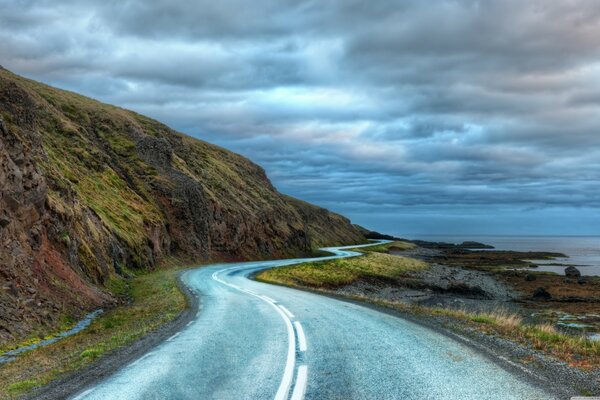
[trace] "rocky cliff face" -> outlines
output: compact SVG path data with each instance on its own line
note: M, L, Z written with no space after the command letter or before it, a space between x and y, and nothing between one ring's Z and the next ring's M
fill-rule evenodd
M190 261L286 257L310 253L317 246L363 242L364 237L347 219L323 209L282 195L276 191L261 168L243 157L208 143L188 137L144 116L22 78L0 68L0 341L24 336L40 326L56 326L61 318L114 302L110 289L134 271L154 269L168 258Z

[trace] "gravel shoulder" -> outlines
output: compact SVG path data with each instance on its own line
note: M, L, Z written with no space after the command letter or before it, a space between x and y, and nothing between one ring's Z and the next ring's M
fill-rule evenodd
M364 295L360 296L347 292L294 287L296 289L323 295L354 304L359 304L409 321L420 325L451 338L479 352L498 365L530 382L546 389L560 398L567 398L584 395L600 395L600 370L588 372L569 366L565 363L547 357L535 349L501 338L485 334L464 325L461 321L445 316L434 316L410 312L378 304L376 299L370 299Z

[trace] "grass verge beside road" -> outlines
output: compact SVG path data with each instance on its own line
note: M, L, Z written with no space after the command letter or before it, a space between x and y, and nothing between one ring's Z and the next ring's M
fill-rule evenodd
M426 263L418 260L375 252L371 252L359 257L313 262L263 271L256 276L257 280L269 283L274 283L294 286L316 288L326 288L331 289L347 285L362 280L385 280L396 279L406 272L428 267Z
M414 244L409 242L401 241L392 241L392 242L371 246L358 248L355 250L363 252L371 252L388 253L391 251L401 251L410 250L418 247Z
M571 366L588 370L600 367L600 342L583 337L576 337L560 333L550 325L537 325L524 323L519 316L500 311L493 313L478 313L422 306L371 298L366 293L362 296L344 296L352 299L394 309L413 316L451 319L454 323L448 324L463 331L473 330L510 340L533 348L562 361L566 362ZM409 258L379 253L370 248L371 252L359 257L295 265L263 271L256 276L257 280L264 282L309 289L337 295L342 294L337 289L360 281L369 282L375 279L390 282L401 282L402 274L410 270L426 268L427 263Z
M0 398L5 399L17 398L35 388L88 365L101 356L115 349L125 346L155 330L160 326L176 318L186 307L186 298L177 287L176 278L177 270L165 270L161 269L129 280L129 288L122 288L131 301L127 304L108 311L99 317L85 330L75 335L68 337L48 346L39 348L19 356L17 360L0 366Z

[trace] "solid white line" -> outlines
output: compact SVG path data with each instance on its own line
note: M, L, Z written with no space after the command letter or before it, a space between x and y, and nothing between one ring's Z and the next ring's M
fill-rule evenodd
M178 332L172 336L168 339L167 340L167 341L171 341L175 338L181 333L179 332Z
M273 306L284 320L288 331L288 343L289 341L287 360L282 379L274 400L283 400L287 399L292 382L295 363L295 336L291 321L275 304L268 303L273 305Z
M225 281L218 276L219 273L236 268L238 269L244 267L232 267L227 269L219 270L212 274L212 278L216 281L260 299L271 305L275 309L285 322L288 334L288 353L283 375L279 388L275 396L275 400L286 400L289 394L293 378L296 357L295 344L295 338L294 329L291 321L286 314L293 316L287 309L283 308L283 310L276 305L274 300L268 297L249 293L238 286Z
M292 395L291 400L301 400L305 397L307 382L307 365L302 365L298 367L298 371L295 386Z
M279 305L279 306L286 315L290 318L294 318L294 315L286 308L282 305Z
M277 306L276 301L266 296L257 295L234 284L229 283L219 277L219 274L231 270L238 270L259 265L245 265L226 268L216 271L212 275L212 279L225 285L261 299L274 307L283 319L287 327L289 342L287 361L282 379L274 400L283 400L287 399L292 382L295 363L295 339L294 328L290 319L295 317L292 313L283 306ZM377 245L386 241L378 241L367 245L357 246L348 246L340 248L324 248L323 250L330 251L334 255L327 257L313 258L316 260L324 260L359 256L363 253L348 251L340 251L343 248L363 247ZM300 366L293 395L293 399L302 399L306 388L307 370L307 366ZM300 262L283 262L278 266L298 264L304 262L312 261L314 259L308 258ZM298 339L300 342L300 333ZM307 345L305 342L303 348Z
M299 348L300 351L303 352L307 350L307 345L305 335L302 327L299 321L295 321L293 326L297 329L296 330L298 338Z
M193 321L188 322L186 326L190 327L189 326L195 321L191 320Z
M77 396L71 399L73 400L77 400L82 399L86 396L92 392L93 392L94 389L88 389Z
M155 352L151 352L144 355L132 363L131 362L130 367L132 367L134 366L143 360L147 358L153 354Z
M277 303L277 301L265 295L261 295L263 296L259 296L261 297L269 302L273 303Z

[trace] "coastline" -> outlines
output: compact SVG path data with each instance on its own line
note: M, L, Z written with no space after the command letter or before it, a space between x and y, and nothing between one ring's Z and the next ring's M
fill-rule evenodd
M333 291L321 290L295 286L280 285L332 298L342 301L367 307L411 322L453 339L483 355L491 361L508 371L523 377L526 381L548 389L559 397L569 398L573 396L600 394L600 370L589 373L570 367L564 363L553 360L530 348L513 342L490 336L467 328L450 317L444 316L432 316L401 309L362 297L341 294ZM535 362L524 363L519 360L530 356Z
M525 346L481 333L471 329L467 329L448 316L429 316L394 307L379 300L365 298L351 293L316 290L294 287L301 290L306 290L346 301L354 302L415 322L451 337L483 353L491 360L505 368L525 376L540 384L552 384L552 390L561 395L600 393L600 387L589 382L600 382L600 371L596 371L595 375L578 370L546 357L538 352ZM186 297L188 306L178 317L128 346L112 351L85 368L74 372L66 376L30 393L24 399L44 399L65 398L81 392L88 386L103 379L119 368L135 360L179 330L192 319L199 309L200 301L181 281L181 275L186 269L177 273L177 287ZM531 358L536 368L521 362L522 358ZM574 383L580 390L575 394L572 385L565 385L566 380Z
M559 276L535 272L527 273L504 270L493 260L491 268L465 268L455 265L430 264L429 268L400 271L392 276L385 271L386 258L374 258L367 252L375 269L360 271L360 264L349 265L316 263L307 267L276 269L255 276L256 280L322 294L347 301L357 302L413 320L424 322L430 327L447 331L473 343L477 347L491 349L495 360L540 376L570 396L600 394L600 373L597 344L578 342L577 332L563 333L549 325L543 314L534 311L539 308L552 310L556 307L577 306L579 298L565 299L561 295L553 299L537 298L522 290L550 282L560 283L562 290L587 290L597 294L600 280L594 278L581 284ZM419 248L392 249L396 246L392 243L389 248L376 251L410 259ZM333 273L337 280L323 280L323 270ZM450 251L465 254L464 250L451 247ZM524 287L513 287L512 282L525 283ZM432 257L431 249L425 249L428 256ZM555 336L561 345L554 344ZM554 294L560 294L551 288Z

